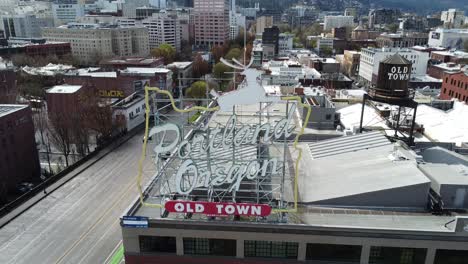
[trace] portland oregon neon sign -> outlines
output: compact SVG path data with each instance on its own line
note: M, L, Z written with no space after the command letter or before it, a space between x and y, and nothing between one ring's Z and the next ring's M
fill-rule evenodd
M301 103L301 99L295 96L285 97L267 95L261 84L261 71L245 68L242 74L246 77L238 90L220 95L213 93L218 106L210 107L195 106L188 109L178 109L171 93L157 88L145 87L147 120L146 135L139 168L138 185L142 205L160 208L172 213L197 214L228 216L230 215L265 216L273 212L285 212L297 209L297 171L302 149L297 146L297 140L304 130L303 126L297 132L295 120L297 104L309 109L304 122L308 122L310 114L310 106ZM200 110L207 119L192 126L171 122L161 123L151 128L148 127L149 105L148 100L150 91L155 91L169 97L174 110L182 114ZM144 200L141 182L143 167L142 162L146 156L147 138L152 138L151 149L155 157L171 155L161 168L156 157L155 164L160 170L155 174L149 196L153 197L152 202L159 196L159 204L149 203ZM288 185L294 196L294 209L286 209L286 205L279 201L284 201L285 179L286 168L285 161L289 146L299 153L296 161L290 164L295 164L292 186ZM273 104L282 104L286 111L273 114L274 118L270 118L269 107ZM259 105L253 114L242 112L242 105ZM221 111L222 118L211 123L209 113ZM245 119L256 119L253 123Z

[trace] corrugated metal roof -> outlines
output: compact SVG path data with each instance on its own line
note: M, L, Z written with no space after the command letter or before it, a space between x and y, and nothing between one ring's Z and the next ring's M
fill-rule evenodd
M310 143L309 146L313 159L319 159L325 157L330 156L362 150L374 148L392 144L382 133L378 131L373 132L364 133L351 136L349 136L320 141L315 143Z

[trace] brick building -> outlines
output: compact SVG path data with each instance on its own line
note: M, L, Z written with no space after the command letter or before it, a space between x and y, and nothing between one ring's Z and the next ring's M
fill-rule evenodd
M33 121L31 109L25 105L0 104L0 196L0 202L6 202L8 198L9 194L15 194L19 183L26 182L36 182L40 180L40 167L38 154L36 146Z
M63 85L57 85L47 90L46 94L46 98L48 110L48 114L62 113L66 113L75 112L78 110L79 102L80 95L84 92L83 85L73 85L65 84Z
M33 44L28 44L17 46L8 46L0 47L0 56L5 58L9 58L14 55L21 54L32 57L39 56L53 56L62 57L67 55L71 55L71 48L70 43L61 42L59 43L55 43Z
M466 67L464 70L454 73L444 73L443 76L442 91L441 89L440 99L448 100L454 98L464 102L468 103L468 70Z
M455 73L460 71L461 70L461 66L457 64L449 62L450 63L442 63L434 65L430 65L427 70L427 74L433 78L442 79L444 73Z
M7 67L0 62L0 104L14 104L16 101L17 92L16 79L16 74L14 70L14 69Z
M463 64L463 65L468 64L468 52L458 51L434 51L432 52L431 53L431 59L438 62L446 63L450 63Z
M164 89L172 89L172 71L165 68L152 68L130 67L124 70L119 70L108 72L73 72L64 76L65 83L72 85L86 85L97 89L101 97L116 98L124 98L143 89L146 84Z

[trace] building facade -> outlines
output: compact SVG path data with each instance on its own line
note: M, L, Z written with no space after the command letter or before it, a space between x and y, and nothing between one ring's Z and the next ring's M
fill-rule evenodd
M29 106L23 105L0 104L0 144L1 148L0 157L0 202L8 202L8 196L16 194L18 185L23 182L36 183L40 181L40 167L38 153L35 138L35 132L32 117L32 112Z
M438 28L435 30L429 32L429 36L428 45L431 47L441 47L453 49L464 49L463 45L464 41L468 40L468 29L448 29Z
M258 17L256 21L256 34L262 34L265 28L269 28L273 26L273 17L271 16L260 16L262 17Z
M401 11L398 9L371 9L369 12L368 18L369 28L372 29L377 26L380 26L388 24L398 23L398 19L401 15Z
M444 23L444 27L449 28L460 28L465 22L465 20L464 11L456 9L449 9L449 10L441 12L441 16L440 20Z
M85 7L84 5L80 3L76 3L72 4L68 4L52 4L52 10L55 26L58 26L66 24L71 22L75 22L77 18L82 17L85 15Z
M174 47L176 51L180 51L181 47L182 35L182 28L176 13L155 13L150 17L142 21L143 26L148 29L149 37L149 45L151 50L158 47L162 44L168 44Z
M12 66L5 64L7 63L3 64L0 60L0 104L16 104L17 92L18 94L17 87L16 72Z
M425 52L422 52L410 49L388 48L376 49L378 48L365 48L361 50L359 70L359 74L358 78L361 83L368 85L374 85L377 83L377 79L379 70L379 63L383 60L398 52L401 56L408 60L412 63L411 75L425 75L429 58L429 54Z
M40 18L35 15L31 14L25 14L21 15L12 15L0 16L0 29L3 30L5 38L8 39L14 37L27 37L31 38L36 37L40 37L41 33L40 29L43 27L50 27L54 25L54 21L50 18Z
M423 46L427 45L428 41L428 35L424 33L412 33L406 34L402 33L394 34L384 33L379 36L375 39L379 48L385 47L396 48L409 48L415 46Z
M468 103L468 69L465 69L458 72L454 73L445 72L442 77L443 82L442 83L442 87L440 95L440 99L446 100L455 99Z
M101 27L95 24L75 24L73 25L63 26L55 28L43 28L42 33L43 37L50 41L56 41L61 42L70 41L71 47L72 55L83 63L93 63L107 57L116 56L149 56L149 50L148 29L141 27L131 27L127 28L121 27Z
M279 51L279 39L280 31L278 27L274 26L270 28L265 28L262 34L262 43L264 46L267 45L271 45L274 47L274 51L275 55L278 55Z
M196 46L205 47L210 47L216 45L223 45L229 38L230 33L229 18L229 0L194 0L194 12L195 44Z
M331 30L334 28L349 27L353 27L354 25L354 17L352 16L325 16L324 21L324 30L326 31Z

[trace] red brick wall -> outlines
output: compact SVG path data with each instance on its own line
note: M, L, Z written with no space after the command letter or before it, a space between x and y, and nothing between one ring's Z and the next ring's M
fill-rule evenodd
M39 181L40 170L38 154L34 134L34 127L31 114L31 110L29 107L4 116L0 117L0 200L5 200L9 192L14 193L18 184L22 182L35 182Z
M461 101L464 101L468 103L468 76L462 72L451 74L445 73L443 76L443 80L441 92L440 99L449 100L447 99L455 98Z
M444 72L443 69L440 68L435 65L432 65L428 67L427 72L428 75L434 78L441 79Z
M10 70L0 70L0 104L14 104L16 101L17 92L16 79L16 73L12 70L8 69Z

